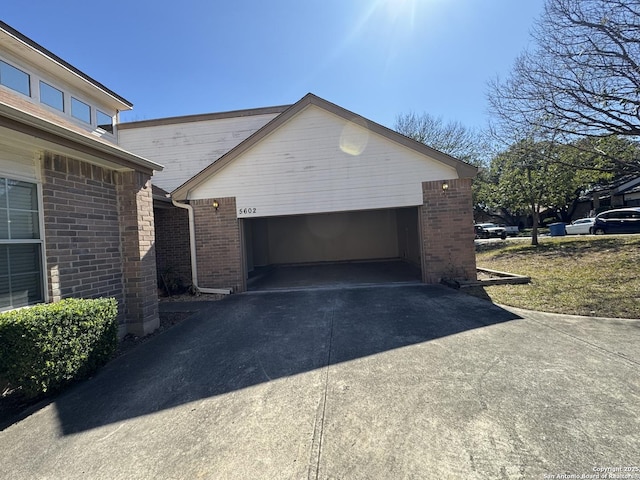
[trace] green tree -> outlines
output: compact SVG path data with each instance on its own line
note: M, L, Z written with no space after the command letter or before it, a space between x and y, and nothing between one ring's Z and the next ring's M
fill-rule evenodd
M538 229L541 211L544 206L548 205L551 181L550 166L544 159L549 152L545 152L541 145L529 140L523 140L511 146L506 152L495 157L491 163L490 178L493 180L489 186L489 207L499 207L506 208L514 212L524 212L532 216L533 221L532 238L532 245L538 245Z
M611 174L595 168L589 169L576 167L581 163L590 164L597 162L601 167L606 168L607 161L605 157L593 158L580 158L582 152L574 146L560 145L553 142L538 142L528 139L516 143L493 159L481 194L485 206L488 210L506 212L513 216L524 214L531 215L533 221L532 244L538 245L538 228L540 224L540 216L543 211L553 211L558 218L566 222L570 221L581 195L591 186L611 178Z
M558 164L568 172L563 179L565 183L557 188L556 195L551 206L555 211L558 218L562 221L569 222L572 218L580 198L588 192L599 185L608 184L617 177L621 175L619 167L620 163L628 162L640 156L640 150L637 143L627 138L613 136L600 138L586 137L568 145L559 146L556 159L547 159Z

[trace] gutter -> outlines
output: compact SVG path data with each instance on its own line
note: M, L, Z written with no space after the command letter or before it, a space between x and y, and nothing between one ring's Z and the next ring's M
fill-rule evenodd
M199 287L198 283L197 264L195 234L195 223L193 209L192 205L177 202L175 199L170 199L173 205L179 208L186 209L188 213L189 226L190 258L192 278L192 284L196 291L203 293L228 295L232 293L232 289L218 289Z

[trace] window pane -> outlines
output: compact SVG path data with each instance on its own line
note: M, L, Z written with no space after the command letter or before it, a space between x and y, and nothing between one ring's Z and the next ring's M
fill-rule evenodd
M40 81L40 99L41 103L48 105L61 111L64 111L64 107L63 92L51 86L44 82Z
M26 245L0 245L0 309L14 308L40 302L44 300L42 279L40 244L28 244Z
M96 114L97 118L97 126L102 129L108 132L113 133L113 128L112 117L98 110L97 110Z
M4 209L0 208L0 239L9 239L8 218L8 214L6 209Z
M39 239L39 233L38 212L27 212L11 210L9 215L10 217L9 227L10 239Z
M9 287L9 282L8 277L4 277L0 276L0 310L6 309L11 307L11 301Z
M43 299L39 272L29 273L31 274L12 276L10 286L12 301L12 307L18 307L41 302Z
M71 112L72 116L87 123L91 123L91 114L89 105L73 97L71 99Z
M9 252L9 263L11 276L28 273L37 272L40 270L40 260L39 256L40 244L15 244L13 245L7 245Z
M38 210L37 193L37 188L35 184L20 181L10 180L7 183L8 185L9 205L9 209L32 210Z
M0 245L0 277L4 276L8 276L9 272L8 251L8 245Z
M0 83L25 95L30 96L30 78L28 74L0 60Z

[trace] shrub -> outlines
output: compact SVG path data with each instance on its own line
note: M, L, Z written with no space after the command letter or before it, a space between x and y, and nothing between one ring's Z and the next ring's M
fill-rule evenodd
M4 378L13 387L20 387L27 396L32 397L55 392L72 381L83 378L93 373L113 355L117 346L117 302L114 298L90 299L65 299L57 303L41 305L0 314L0 378Z

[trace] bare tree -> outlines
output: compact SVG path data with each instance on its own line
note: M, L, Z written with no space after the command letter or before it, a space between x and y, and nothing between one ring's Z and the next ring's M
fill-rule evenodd
M532 51L522 53L517 59L509 77L503 81L496 79L489 85L489 103L498 127L521 138L533 135L543 139L546 131L564 135L566 140L575 140L576 136L604 136L617 135L634 137L640 134L640 0L547 0L542 15L535 25L532 35L536 46ZM640 171L640 160L637 158L620 166L627 170Z
M441 117L434 117L427 113L419 115L412 113L397 115L394 128L398 132L417 141L425 144L435 149L466 162L477 166L483 163L488 151L482 134L468 128L456 120L445 123Z

